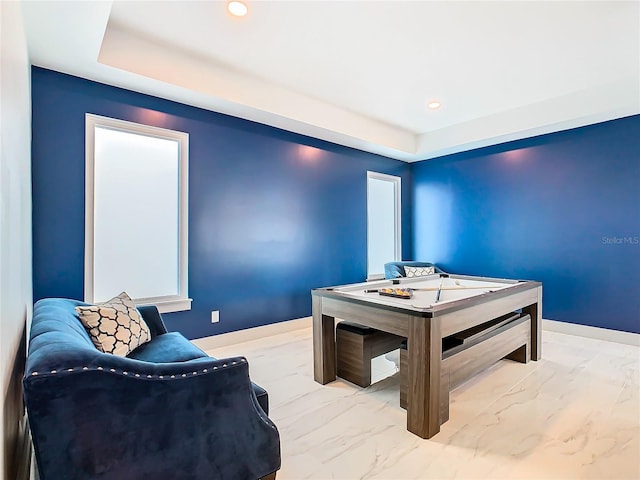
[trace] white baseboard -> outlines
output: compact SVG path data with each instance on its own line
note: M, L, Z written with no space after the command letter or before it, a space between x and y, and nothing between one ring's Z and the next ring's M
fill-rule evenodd
M589 326L570 323L544 319L542 321L543 330L554 332L561 333L590 338L640 347L640 334Z
M208 350L230 345L254 340L265 337L289 332L305 328L312 328L312 316L286 321L228 333L196 339L191 342L203 350ZM630 345L640 347L640 334L626 332L544 319L542 321L543 330Z
M251 328L192 340L193 344L205 351L221 347L254 340L269 336L285 333L305 328L311 328L312 324L312 317L306 317L302 318Z

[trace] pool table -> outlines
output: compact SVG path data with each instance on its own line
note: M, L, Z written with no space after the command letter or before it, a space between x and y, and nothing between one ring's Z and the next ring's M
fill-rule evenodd
M422 438L430 438L439 432L442 423L441 406L441 394L441 369L443 361L442 339L471 329L501 316L517 311L529 316L526 326L526 359L537 360L541 358L542 283L537 282L440 273L422 277L384 280L316 289L312 290L314 380L322 384L336 380L335 318L351 321L407 338L408 369L407 414L407 429ZM388 296L402 293L402 297Z

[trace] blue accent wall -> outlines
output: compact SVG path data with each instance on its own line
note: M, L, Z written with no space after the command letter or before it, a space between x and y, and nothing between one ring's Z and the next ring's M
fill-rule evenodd
M414 259L435 262L447 271L469 274L538 280L543 282L543 318L573 323L640 333L640 115L631 117L421 162L413 164L414 224Z
M366 278L366 170L401 176L405 186L411 185L411 166L405 163L259 124L35 67L32 71L33 254L34 298L55 297L84 298L84 225L85 113L89 113L187 132L190 136L189 197L189 294L193 298L192 311L164 315L168 328L195 338L311 315L311 288L362 281ZM411 252L411 188L403 188L403 252ZM220 324L210 323L210 311L220 310ZM149 242L153 242L154 231L149 229Z
M362 281L366 275L366 170L371 170L403 177L403 257L435 262L451 272L539 280L544 284L544 318L640 333L640 115L412 164L405 163L220 114L34 67L32 71L32 143L34 299L49 297L83 298L84 270L84 132L86 112L190 133L189 291L194 300L191 311L164 315L169 328L195 338L311 315L310 290L316 287ZM210 311L220 309L221 323L210 324Z

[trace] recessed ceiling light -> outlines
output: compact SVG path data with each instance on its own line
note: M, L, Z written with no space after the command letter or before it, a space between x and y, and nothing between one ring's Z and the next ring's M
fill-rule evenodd
M234 0L236 1L230 1L227 6L228 10L232 15L241 17L246 15L248 11L246 4L241 1Z
M441 107L441 103L438 101L432 101L428 103L428 108L433 110L438 109Z

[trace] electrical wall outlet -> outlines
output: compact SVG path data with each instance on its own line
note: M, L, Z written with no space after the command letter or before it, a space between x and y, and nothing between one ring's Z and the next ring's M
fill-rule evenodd
M215 323L219 322L219 311L212 311L211 314L211 323Z

